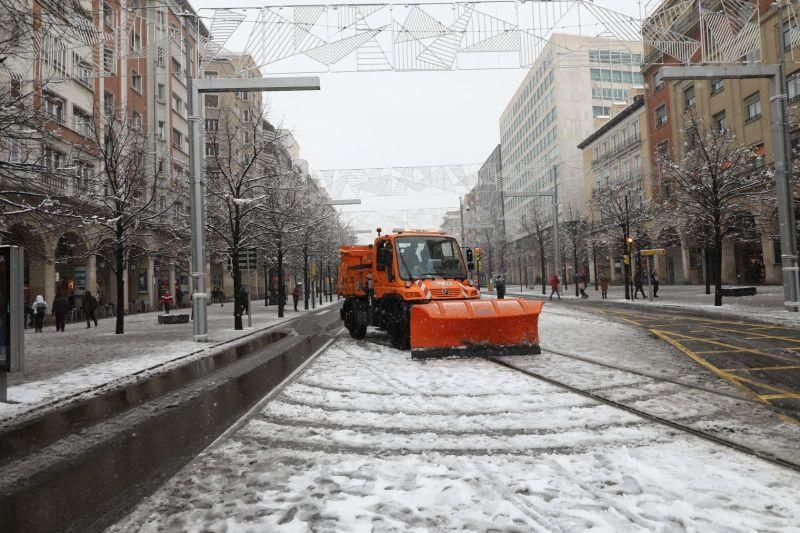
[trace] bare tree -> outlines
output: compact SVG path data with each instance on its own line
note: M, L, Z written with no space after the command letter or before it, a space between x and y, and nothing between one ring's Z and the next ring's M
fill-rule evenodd
M94 173L81 175L84 181L80 199L85 209L82 215L97 248L91 251L107 258L116 280L116 334L124 334L124 279L127 274L127 265L138 257L149 253L143 243L149 234L158 235L161 242L167 242L170 237L180 241L180 229L186 225L167 217L181 193L181 184L174 184L176 188L167 195L162 163L154 167L148 157L148 139L139 122L123 108L112 109L107 108L103 123L93 128L92 143L86 146L88 156L97 156L101 166Z
M715 291L715 306L722 305L722 247L724 239L733 238L747 230L745 220L750 210L758 209L766 204L765 200L774 196L774 175L763 168L763 154L757 154L752 147L741 145L730 132L706 128L694 112L690 112L686 116L682 130L686 143L686 150L680 160L675 162L665 159L659 162L674 191L669 200L674 203L683 218L691 220L707 231L711 252L711 260Z
M566 214L567 220L560 224L560 228L562 236L561 240L564 244L565 252L569 254L573 261L573 274L577 275L578 271L579 259L585 257L586 253L587 233L587 224L581 213L573 209L570 203ZM579 297L579 291L577 283L575 285L575 295Z
M632 239L637 232L643 230L645 224L654 218L651 204L646 201L642 192L631 187L629 183L617 183L607 185L597 190L593 200L593 206L594 212L599 214L598 230L606 237L609 250L614 250L628 256L628 261L623 264L623 275L625 283L625 298L629 300L632 296L631 286L632 280L632 268L633 263L632 254L633 241L629 244L628 239Z
M550 236L552 232L552 225L549 220L538 208L534 207L534 209L524 215L521 223L523 231L531 236L539 257L540 274L542 287L542 294L546 294L547 278L547 270L546 266L548 257L547 250L550 243Z

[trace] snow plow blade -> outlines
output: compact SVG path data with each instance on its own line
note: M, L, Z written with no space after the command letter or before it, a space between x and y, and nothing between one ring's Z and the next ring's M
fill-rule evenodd
M438 301L412 306L410 325L412 358L503 355L539 354L538 318L544 302L540 301L517 299L477 299L473 300Z

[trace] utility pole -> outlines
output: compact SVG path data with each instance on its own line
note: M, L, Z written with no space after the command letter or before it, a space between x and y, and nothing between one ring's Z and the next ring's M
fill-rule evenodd
M769 83L774 160L780 236L784 292L784 306L787 311L798 312L800 305L800 270L798 262L793 192L791 182L791 169L786 111L787 96L783 64L783 29L781 7L776 4L772 6L778 17L778 44L780 63L776 65L740 65L666 66L661 68L663 80L708 79L767 79Z

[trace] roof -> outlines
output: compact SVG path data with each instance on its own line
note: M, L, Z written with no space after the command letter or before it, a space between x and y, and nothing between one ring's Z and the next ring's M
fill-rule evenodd
M632 103L609 120L602 126L595 131L578 145L578 149L584 149L613 128L618 124L627 118L640 108L644 106L645 102L643 95L635 95Z

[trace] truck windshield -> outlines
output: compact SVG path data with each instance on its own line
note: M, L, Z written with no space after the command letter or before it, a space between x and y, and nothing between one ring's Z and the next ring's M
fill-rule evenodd
M462 279L466 278L466 271L455 239L446 237L418 236L404 236L395 239L398 258L398 268L401 279L408 280L430 278L455 278Z

